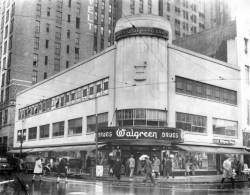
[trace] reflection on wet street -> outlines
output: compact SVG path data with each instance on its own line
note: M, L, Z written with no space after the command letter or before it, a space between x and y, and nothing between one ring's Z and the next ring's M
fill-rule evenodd
M235 189L232 189L230 184L225 184L223 187L218 184L174 184L160 183L156 185L139 183L115 182L88 181L70 180L67 184L63 181L57 183L53 180L46 179L41 182L37 181L33 182L27 181L30 187L29 190L29 194L34 195L94 195L94 194L99 195L113 194L118 195L138 195L136 194L151 195L151 194L158 195L164 194L173 195L187 195L191 194L204 195L218 194L222 195L235 194L250 194L250 185L247 183L238 183ZM8 185L0 185L0 194L15 194L15 192L19 192L19 194L25 194L17 184L13 183ZM3 186L5 186L5 190L8 190L8 193L5 193Z

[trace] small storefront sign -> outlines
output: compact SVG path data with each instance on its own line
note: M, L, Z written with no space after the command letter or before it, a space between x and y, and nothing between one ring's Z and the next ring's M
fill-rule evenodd
M221 145L235 145L235 140L220 139L213 139L213 143Z
M96 165L96 177L102 177L103 175L103 165Z
M141 140L145 139L156 140L160 140L177 143L183 142L183 130L174 128L141 128L135 127L131 128L111 127L107 127L103 128L99 128L98 131L98 139L99 141L120 140Z

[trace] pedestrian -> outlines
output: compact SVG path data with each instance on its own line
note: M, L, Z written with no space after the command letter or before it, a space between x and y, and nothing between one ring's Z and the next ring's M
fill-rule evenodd
M121 160L118 156L114 164L114 173L117 179L120 180L121 172L122 165Z
M221 184L223 184L226 178L230 178L231 180L232 186L234 189L235 184L233 171L232 166L232 160L231 158L227 158L223 163L223 173L222 177Z
M155 184L155 181L152 175L152 164L148 157L145 158L144 166L143 168L145 173L145 177L143 181L144 182L145 182L149 179L147 178L150 178L152 183Z
M185 176L189 176L190 174L190 163L189 159L186 159L185 164Z
M166 170L167 180L171 174L172 176L173 179L174 177L174 175L172 169L173 165L172 160L170 157L168 157L166 163Z
M86 172L89 173L90 173L91 161L91 159L89 155L86 160Z
M190 172L193 174L191 175L195 175L196 165L196 163L194 162L190 164Z
M114 173L114 168L115 160L114 162L113 156L109 158L109 176L113 177Z
M21 158L20 157L18 165L19 167L20 172L24 171L25 169L25 164L23 159Z
M128 160L128 164L130 172L129 176L132 177L133 177L134 173L135 165L135 160L133 155L132 154Z
M153 162L153 170L155 174L156 179L160 174L160 164L161 164L160 160L156 155Z
M60 180L60 179L61 174L64 178L65 176L65 182L67 182L67 159L63 158L62 158L59 163L57 173L58 171L57 176L57 182L61 181Z
M40 157L37 157L36 159L33 174L34 172L33 176L32 181L34 181L36 176L38 175L40 178L39 180L41 181L41 177L43 172L42 162Z
M167 171L167 167L166 164L167 166L166 162L167 163L168 155L166 156L165 154L162 161L162 162L163 176L166 177Z

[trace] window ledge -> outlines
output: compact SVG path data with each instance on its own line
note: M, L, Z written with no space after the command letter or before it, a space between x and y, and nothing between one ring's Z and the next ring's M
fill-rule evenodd
M87 135L95 134L95 132L86 132L86 136Z
M38 139L36 138L32 139L28 139L28 141L36 141Z
M82 133L79 133L70 135L68 133L67 137L69 137L82 136L84 134Z
M51 139L49 138L51 137L42 137L44 138L39 138L39 140Z
M219 138L222 139L222 138L226 139L224 138L229 139L229 138L232 139L238 139L238 136L230 136L215 134L213 134L213 138Z
M203 133L196 132L186 131L184 130L185 135L186 134L190 134L197 135L207 136L209 134L207 132Z
M64 135L60 136L52 136L52 139L57 138L64 138Z

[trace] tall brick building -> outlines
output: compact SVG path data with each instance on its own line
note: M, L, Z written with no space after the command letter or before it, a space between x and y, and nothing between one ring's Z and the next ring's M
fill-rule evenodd
M160 15L166 17L170 21L173 31L173 39L198 32L208 27L214 26L210 22L216 14L212 16L205 12L205 0L194 0L190 1L184 0L85 0L4 0L0 2L1 25L0 38L1 82L0 115L0 144L11 147L13 142L13 134L15 103L15 99L16 93L65 69L105 49L114 43L113 35L115 24L118 19L129 15L140 14L147 14ZM38 100L42 98L34 94L33 98Z

